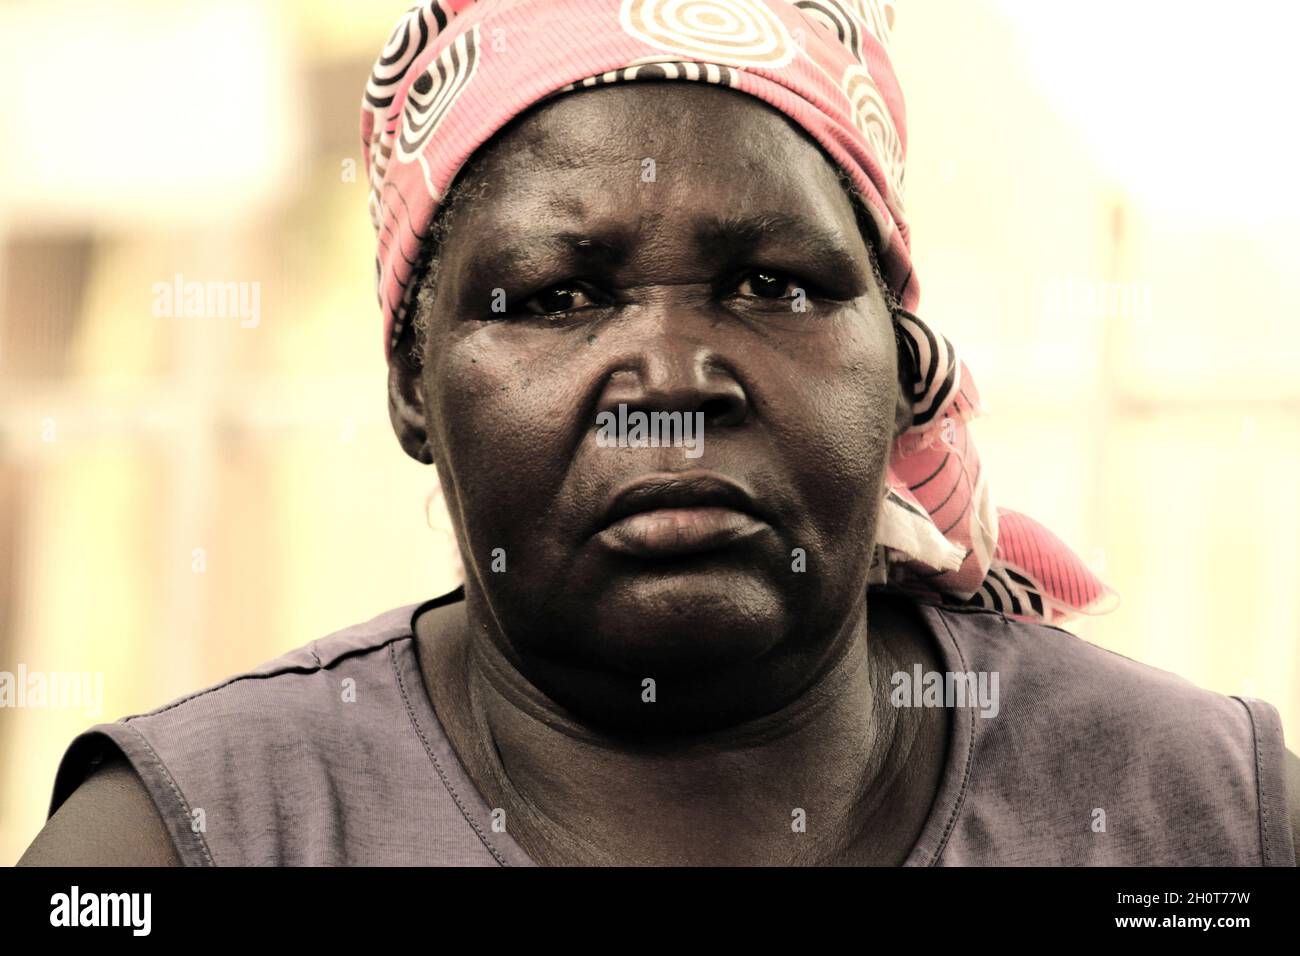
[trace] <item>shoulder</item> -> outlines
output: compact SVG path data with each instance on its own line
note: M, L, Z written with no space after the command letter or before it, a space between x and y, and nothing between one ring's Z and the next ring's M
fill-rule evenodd
M1011 801L1035 805L1043 832L1106 815L1112 822L1109 842L1088 839L1089 825L1069 831L1083 841L1076 849L1096 862L1272 862L1295 862L1286 784L1287 758L1279 713L1265 701L1226 696L1197 686L1183 678L1100 647L1058 627L1016 619L994 611L922 605L924 612L959 668L988 675L1000 698L996 717L971 721L972 792L985 799L985 812L1009 811Z
M391 707L394 697L394 647L411 638L410 619L417 605L408 605L339 630L249 670L145 713L93 727L76 738L64 753L56 777L47 824L23 860L28 863L91 863L107 838L127 862L213 865L221 854L207 828L212 816L224 819L223 833L263 824L288 808L277 805L297 788L329 775L330 759L344 760L369 744L360 728L372 725L376 709ZM167 846L159 850L159 833Z
M18 862L17 866L177 866L182 865L169 834L146 788L129 763L120 753L105 755L103 762L88 771L89 776L59 807Z
M362 623L343 628L254 668L147 712L94 728L94 732L109 736L140 772L160 766L175 774L190 765L273 771L278 760L300 760L314 739L329 739L334 727L342 745L372 711L391 699L395 651L412 638L409 621L414 605L391 610Z
M973 670L998 671L1002 694L1012 707L1007 724L1064 724L1071 729L1091 728L1093 734L1124 729L1147 736L1187 730L1187 718L1194 715L1236 738L1251 734L1251 709L1244 700L1204 689L1173 673L1140 662L1083 639L1060 627L1012 618L993 610L924 606L949 638L959 660Z
M387 663L395 646L411 639L410 618L416 604L387 611L363 623L347 626L262 664L142 714L126 717L115 726L124 726L148 738L157 728L204 724L206 733L234 740L244 739L248 730L282 728L288 724L316 726L318 720L342 713L334 704L350 701L368 679L385 683L392 667Z

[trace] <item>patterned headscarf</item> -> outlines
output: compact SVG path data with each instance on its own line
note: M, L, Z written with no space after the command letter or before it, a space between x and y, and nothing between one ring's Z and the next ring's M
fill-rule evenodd
M1028 619L1057 623L1079 613L1096 613L1115 594L1050 531L1023 515L994 506L967 423L981 411L974 379L950 342L916 314L920 288L912 267L903 201L906 130L903 98L886 52L895 14L891 0L479 0L423 0L400 19L374 66L362 103L362 137L370 185L369 210L378 235L377 291L383 314L386 353L391 354L407 323L421 249L448 188L471 155L511 119L543 99L583 89L644 79L693 81L720 85L758 98L798 123L847 174L874 224L880 268L898 304L893 319L915 375L912 387L913 423L893 449L869 583L888 584L948 603L980 605Z

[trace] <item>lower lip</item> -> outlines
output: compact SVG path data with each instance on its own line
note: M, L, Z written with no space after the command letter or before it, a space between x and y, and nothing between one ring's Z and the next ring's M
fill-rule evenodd
M719 549L757 534L766 529L766 524L745 513L724 507L686 507L660 509L630 515L609 526L595 537L611 551L636 557L656 558L698 553Z

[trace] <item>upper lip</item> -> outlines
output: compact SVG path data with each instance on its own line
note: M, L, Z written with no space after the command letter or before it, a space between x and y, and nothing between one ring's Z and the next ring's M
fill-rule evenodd
M610 497L603 512L601 528L605 528L630 515L665 508L707 507L725 507L762 518L751 494L737 482L719 475L708 473L658 473L644 476L622 486Z

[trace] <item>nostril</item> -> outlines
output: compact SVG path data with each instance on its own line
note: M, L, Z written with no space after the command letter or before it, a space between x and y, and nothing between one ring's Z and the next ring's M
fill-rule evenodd
M744 402L732 396L722 396L704 400L696 410L704 414L704 422L716 425L730 425L737 424L744 416Z

